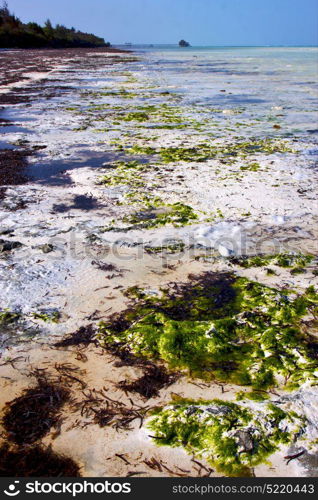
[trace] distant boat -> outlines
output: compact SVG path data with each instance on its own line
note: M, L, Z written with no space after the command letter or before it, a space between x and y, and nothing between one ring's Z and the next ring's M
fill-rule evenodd
M182 47L189 47L191 46L190 43L182 39L179 43L179 46Z

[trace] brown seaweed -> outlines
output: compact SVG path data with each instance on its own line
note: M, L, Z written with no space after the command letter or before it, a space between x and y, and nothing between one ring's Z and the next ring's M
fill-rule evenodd
M2 423L8 435L9 439L20 445L25 444L32 444L46 435L53 426L58 427L61 418L60 411L63 405L69 400L70 394L69 389L62 385L49 380L44 372L37 370L35 374L37 381L36 387L24 390L21 396L6 404Z
M96 344L95 338L95 331L93 325L89 324L91 325L81 327L75 332L67 336L62 340L55 343L53 347L65 347L83 345Z
M134 381L130 382L126 380L120 381L117 387L127 392L137 393L147 399L159 396L159 392L162 388L167 387L175 382L180 376L180 374L175 372L170 372L162 365L158 365L146 359L138 357L131 353L128 347L123 347L119 344L110 344L106 346L107 351L117 358L114 364L116 367L131 366L135 366L142 369L144 373L141 377Z
M176 373L169 373L164 366L158 366L152 363L144 363L143 367L145 372L141 377L136 380L132 382L122 381L117 386L126 392L131 392L140 394L143 397L147 399L154 397L158 397L161 389L170 385L175 382L180 375Z
M51 447L46 447L37 445L30 447L15 447L11 448L7 444L0 446L0 477L81 477L79 465L70 458L52 451Z
M150 407L141 407L132 403L131 408L121 401L114 400L107 395L107 389L105 388L99 391L95 390L83 391L85 399L75 405L80 410L82 417L91 418L91 420L85 423L84 426L91 424L98 424L100 427L111 426L117 430L130 430L132 429L131 425L134 421L139 420L139 427L142 427L145 415L149 411Z

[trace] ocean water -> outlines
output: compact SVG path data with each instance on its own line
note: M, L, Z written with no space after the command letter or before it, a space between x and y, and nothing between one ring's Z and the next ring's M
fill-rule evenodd
M216 111L222 112L223 116L216 116L220 126L222 119L226 125L227 114L235 113L239 115L250 130L244 130L244 135L253 135L263 133L273 137L281 136L286 137L296 135L299 139L307 137L311 141L316 139L318 131L318 47L255 47L218 48L196 47L185 49L174 47L158 47L149 48L131 47L142 56L142 62L136 65L136 69L146 81L153 81L162 88L173 89L182 96L184 105L194 105L212 113ZM281 126L273 131L274 124Z

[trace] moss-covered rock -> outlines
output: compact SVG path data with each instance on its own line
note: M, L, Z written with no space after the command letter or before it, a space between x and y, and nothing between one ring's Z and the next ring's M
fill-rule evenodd
M230 476L247 476L251 474L251 468L263 462L281 446L291 443L295 437L305 426L305 419L292 412L285 412L276 405L269 403L258 403L252 408L246 405L215 400L209 401L182 400L163 408L156 409L148 423L148 427L156 444L162 446L183 447L188 452L200 458L204 458L220 472Z

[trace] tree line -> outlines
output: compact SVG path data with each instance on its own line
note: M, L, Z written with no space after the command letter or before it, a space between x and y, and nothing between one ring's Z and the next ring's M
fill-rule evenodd
M65 26L58 24L54 27L49 19L45 22L44 27L34 22L22 23L20 19L10 12L7 2L4 2L2 7L0 7L0 48L43 48L47 47L54 48L81 47L101 47L110 46L110 43L106 43L104 39L91 34L79 31L74 28L66 28Z

